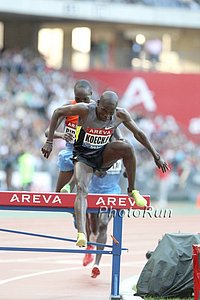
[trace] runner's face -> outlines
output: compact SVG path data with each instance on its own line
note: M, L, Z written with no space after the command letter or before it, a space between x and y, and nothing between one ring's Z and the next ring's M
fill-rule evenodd
M97 107L97 117L99 120L106 121L111 119L113 114L114 114L116 108L115 106L111 104L109 105L107 104L103 104L99 103Z
M75 92L75 99L77 103L83 102L85 103L89 103L91 98L91 91L90 93L88 89L80 88L78 88Z

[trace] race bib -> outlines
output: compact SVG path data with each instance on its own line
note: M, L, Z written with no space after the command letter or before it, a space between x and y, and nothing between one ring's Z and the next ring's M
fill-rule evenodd
M111 168L107 170L107 174L111 174L112 175L116 174L120 174L120 173L122 169L122 160L119 160L115 163L114 164Z
M72 135L73 139L73 140L69 142L72 144L74 144L75 140L76 131L76 127L77 125L69 121L70 122L66 122L65 131L66 133L70 133Z
M85 147L92 149L98 149L107 144L109 141L113 133L113 129L100 129L96 128L96 129L91 128L87 128L82 145Z

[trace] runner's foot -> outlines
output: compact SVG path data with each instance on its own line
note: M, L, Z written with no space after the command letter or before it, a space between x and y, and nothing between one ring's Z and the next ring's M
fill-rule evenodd
M92 269L91 276L91 278L95 278L100 275L100 270L98 265L94 265Z
M70 193L71 189L70 190L70 186L71 185L67 184L59 191L62 193Z
M86 253L83 259L83 266L86 266L91 263L94 259L94 255L91 253ZM93 250L94 248L94 246L92 245L88 245L86 249L87 250Z
M139 191L135 190L132 190L131 193L129 193L132 198L134 198L136 205L140 207L144 207L147 206L147 201L144 197L140 195Z
M87 241L86 237L84 233L78 233L77 238L76 246L81 247L86 247L87 245Z

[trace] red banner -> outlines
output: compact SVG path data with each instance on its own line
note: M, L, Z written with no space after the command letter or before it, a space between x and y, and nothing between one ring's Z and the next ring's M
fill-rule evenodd
M129 71L103 71L93 70L86 72L77 72L73 74L77 79L82 78L90 80L94 88L99 93L107 89L115 90L119 94L120 100L120 106L125 107L129 112L134 111L153 116L157 115L161 115L165 116L170 115L174 117L176 121L186 134L193 138L193 141L200 142L200 74L180 74L158 73L148 73Z
M0 191L0 208L5 206L20 207L39 207L62 208L73 208L76 194L72 193L73 194L55 193L43 193L20 191ZM104 207L108 209L112 208L113 209L119 209L117 210L124 209L143 209L136 205L134 199L130 198L126 195L118 195L96 194L89 194L87 198L88 202L88 208L102 208ZM150 196L146 195L144 196L147 201L147 206L150 206Z

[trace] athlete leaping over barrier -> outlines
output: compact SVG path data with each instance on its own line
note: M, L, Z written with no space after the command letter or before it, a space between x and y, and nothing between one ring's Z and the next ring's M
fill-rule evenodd
M138 206L143 207L147 205L146 201L135 188L135 180L136 162L133 147L126 141L119 140L110 142L114 130L122 123L132 132L134 136L152 155L157 166L165 173L168 169L168 165L161 157L142 130L140 130L129 114L127 110L117 107L118 103L118 95L112 91L105 91L97 102L88 104L82 103L60 107L54 111L51 121L47 140L42 148L42 152L45 158L49 157L53 147L54 132L59 118L63 116L68 116L79 115L79 123L76 129L76 140L74 146L73 159L75 163L74 170L74 174L77 191L74 209L78 232L76 246L83 247L87 246L86 231L86 219L87 201L88 187L94 171L99 170L105 171L111 167L117 160L122 159L126 170L128 182L128 195L133 198Z

